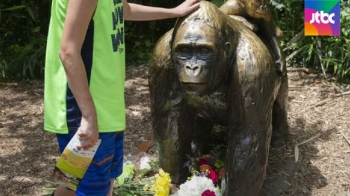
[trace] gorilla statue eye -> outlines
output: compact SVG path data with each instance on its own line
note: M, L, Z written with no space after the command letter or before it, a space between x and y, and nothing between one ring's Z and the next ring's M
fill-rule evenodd
M180 46L176 48L176 52L180 54L184 54L183 55L187 54L187 55L191 53L191 51L189 47L185 46Z
M200 49L200 53L204 55L206 55L212 52L211 51L209 48L205 47L201 47Z
M187 46L182 45L175 48L176 57L179 59L184 60L185 60L190 57L192 53L191 48Z

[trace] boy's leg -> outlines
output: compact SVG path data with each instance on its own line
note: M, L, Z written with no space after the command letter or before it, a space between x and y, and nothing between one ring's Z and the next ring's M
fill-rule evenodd
M57 139L59 147L60 152L62 153L66 146L70 140L72 138L73 134L57 134ZM61 185L59 185L56 189L52 195L55 196L75 196L75 192Z
M111 172L110 179L110 185L111 183L110 191L108 196L112 196L113 194L113 190L115 183L115 179L121 175L123 171L124 153L124 133L122 132L118 132L115 139L115 151L114 158L112 162Z
M115 181L115 179L111 179L111 186L110 191L108 195L108 196L112 196L113 194L113 189Z
M54 196L75 196L75 192L66 188L66 187L60 185L60 186L57 187L53 195Z

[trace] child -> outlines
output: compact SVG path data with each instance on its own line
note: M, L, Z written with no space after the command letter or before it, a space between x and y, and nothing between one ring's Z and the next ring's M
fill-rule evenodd
M199 0L186 0L180 5L174 8L163 8L146 6L130 3L125 0L53 0L47 45L45 73L44 110L44 130L57 134L57 138L61 153L74 134L77 134L81 143L77 148L90 149L100 138L102 141L90 166L75 192L60 185L52 195L59 196L68 196L72 195L85 196L111 196L115 178L122 174L123 156L123 131L125 127L125 108L124 97L125 63L124 20L140 21L164 19L184 16L199 8Z

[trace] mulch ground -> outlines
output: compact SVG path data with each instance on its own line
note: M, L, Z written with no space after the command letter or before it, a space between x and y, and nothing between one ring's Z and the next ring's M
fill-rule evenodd
M271 148L267 173L261 196L293 195L298 196L302 195L309 196L350 196L350 134L350 94L345 93L350 90L350 86L336 84L332 78L325 79L321 74L307 74L303 72L289 72L289 111L288 116L290 131L290 144L285 148L275 149ZM22 83L0 83L0 196L25 196L41 195L42 188L49 186L45 181L51 173L59 154L54 135L43 131L43 81L29 81ZM127 71L126 91L127 113L127 128L125 132L125 154L135 155L137 145L144 141L153 141L150 120L150 107L147 77L147 65L138 65L129 67ZM155 153L154 146L149 153Z

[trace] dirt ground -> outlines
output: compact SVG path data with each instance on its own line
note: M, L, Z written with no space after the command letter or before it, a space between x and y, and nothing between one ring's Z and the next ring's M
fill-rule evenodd
M321 74L307 74L303 72L288 72L289 78L289 110L290 144L287 148L275 149L271 148L267 173L261 196L289 195L304 196L350 196L350 143L346 140L350 140L350 95L345 93L350 90L350 85L337 85L330 79L324 79ZM48 185L45 181L51 172L59 155L54 135L43 131L43 81L30 81L23 83L12 83L0 84L0 196L28 196L41 195L42 188ZM126 90L127 114L127 125L125 143L125 154L133 153L136 149L135 147L143 141L153 141L150 120L150 103L148 98L147 65L129 66L127 73ZM299 150L297 163L295 159L295 145ZM152 148L150 152L156 152Z

